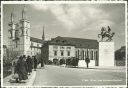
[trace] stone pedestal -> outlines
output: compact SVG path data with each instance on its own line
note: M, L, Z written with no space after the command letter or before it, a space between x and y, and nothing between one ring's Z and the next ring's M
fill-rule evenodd
M99 66L114 66L114 42L99 42Z
M78 65L78 67L87 67L85 60L79 60ZM95 66L95 60L90 60L89 66Z
M78 65L78 67L86 67L86 63L85 60L79 60Z

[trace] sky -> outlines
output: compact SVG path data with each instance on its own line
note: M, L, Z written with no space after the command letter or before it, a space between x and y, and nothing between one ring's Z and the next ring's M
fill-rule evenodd
M29 4L25 5L26 8L25 10L27 19L30 21L31 29L30 27L31 36L34 37L39 38L41 39L43 32L43 25L44 27L45 36L46 40L57 37L58 36L67 37L71 37L89 39L94 39L99 40L98 38L98 34L100 34L101 27L105 27L110 26L112 32L115 32L115 34L113 38L113 40L115 43L115 50L119 49L120 47L125 45L125 5L120 3L116 4ZM3 6L3 28L4 44L8 45L8 35L9 35L8 31L9 27L8 24L10 21L10 15L12 11L14 13L14 17L15 23L19 21L21 18L21 12L24 6L24 5L18 4L6 4L4 5Z

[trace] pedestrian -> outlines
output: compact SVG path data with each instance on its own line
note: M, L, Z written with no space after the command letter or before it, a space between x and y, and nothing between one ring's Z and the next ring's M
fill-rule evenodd
M12 62L12 73L15 75L12 76L13 80L14 78L17 83L18 81L18 79L19 77L17 73L17 62L19 58L19 56L17 56Z
M37 59L35 55L33 59L34 61L34 69L36 72L37 66Z
M17 56L12 62L12 73L14 73L15 75L17 68L16 70L17 62L20 56Z
M29 76L32 71L32 60L29 55L26 60L27 66L27 70Z
M41 60L41 68L44 68L44 61L42 57Z
M24 54L23 56L20 56L18 62L17 60L16 73L17 73L19 77L19 81L28 79L27 72L27 68L26 70L27 65L25 61L26 58Z
M88 68L89 67L90 59L87 57L85 60L87 67Z

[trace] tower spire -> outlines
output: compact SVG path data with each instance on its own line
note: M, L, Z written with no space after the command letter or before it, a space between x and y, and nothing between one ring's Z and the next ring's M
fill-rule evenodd
M24 6L22 12L22 19L25 19L26 12L25 9L26 8L24 4Z
M11 15L11 22L14 22L14 14L12 10Z
M43 28L43 32L42 39L44 42L45 38L44 29L44 25Z

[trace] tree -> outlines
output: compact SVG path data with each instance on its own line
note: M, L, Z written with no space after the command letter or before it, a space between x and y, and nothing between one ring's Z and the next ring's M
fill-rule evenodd
M65 64L65 59L60 59L59 63L60 61L60 65Z
M59 65L59 60L56 58L53 59L53 64L55 65Z

